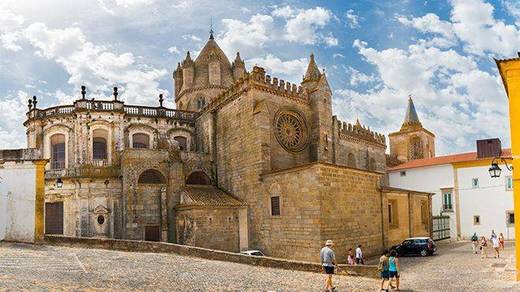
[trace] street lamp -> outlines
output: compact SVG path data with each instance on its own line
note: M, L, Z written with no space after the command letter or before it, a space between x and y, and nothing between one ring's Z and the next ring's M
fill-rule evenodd
M501 173L501 169L496 161L498 159L503 162L508 170L511 171L513 170L513 166L512 165L510 166L508 165L506 159L504 158L495 157L492 162L491 165L491 166L488 171L491 177L492 178L496 178L500 177ZM511 158L506 158L511 160L513 159Z
M61 178L62 177L58 177L56 181L56 187L61 189L63 186L63 182Z

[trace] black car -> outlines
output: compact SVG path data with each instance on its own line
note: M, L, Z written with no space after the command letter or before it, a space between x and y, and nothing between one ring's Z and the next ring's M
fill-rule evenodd
M412 255L418 255L422 256L433 255L436 251L436 246L434 242L431 238L427 237L415 237L413 238L409 238L405 240L400 244L393 246L392 249L396 250L399 256Z

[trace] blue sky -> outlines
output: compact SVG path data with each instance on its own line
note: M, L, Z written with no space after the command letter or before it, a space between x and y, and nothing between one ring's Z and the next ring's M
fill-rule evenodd
M79 96L79 87L84 84L88 87L90 97L102 98L109 95L113 86L120 86L120 97L133 104L156 105L159 92L168 95L168 105L173 107L171 73L188 50L196 55L208 38L209 25L212 18L217 41L232 60L238 50L249 68L256 64L265 67L269 74L294 82L300 82L311 52L315 54L319 66L325 70L334 94L334 111L341 120L352 122L358 118L372 129L385 134L398 130L403 119L408 94L412 95L423 125L436 134L437 155L474 150L476 138L500 137L504 146L510 145L507 100L492 58L515 57L520 46L520 4L513 0L365 1L261 1L81 0L21 1L3 0L0 5L0 148L26 147L24 125L27 96L38 95L41 108L70 103Z

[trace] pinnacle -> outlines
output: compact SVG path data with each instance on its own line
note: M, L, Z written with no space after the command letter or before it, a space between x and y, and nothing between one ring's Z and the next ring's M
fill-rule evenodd
M421 125L420 121L417 114L413 101L412 97L410 94L408 97L408 104L405 116L405 118L403 122L403 126L408 125Z
M315 61L314 54L312 53L311 52L310 59L306 73L304 76L304 81L316 81L320 79L321 74L317 65Z

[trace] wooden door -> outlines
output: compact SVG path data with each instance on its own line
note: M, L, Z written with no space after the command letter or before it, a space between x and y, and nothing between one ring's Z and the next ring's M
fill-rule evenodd
M145 226L145 240L148 241L160 241L160 229L159 225L154 225L152 226Z
M57 202L53 203L45 203L45 234L63 234L63 202Z

